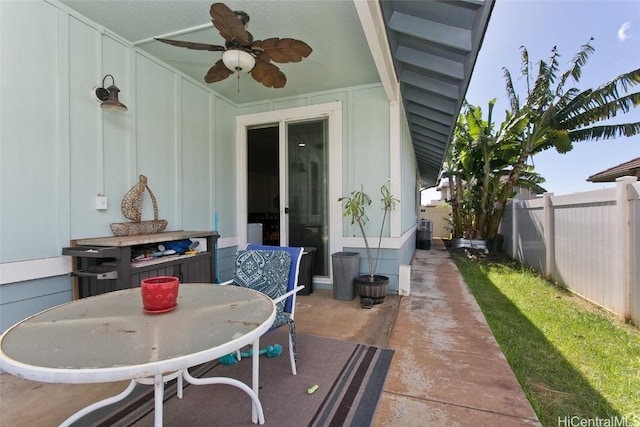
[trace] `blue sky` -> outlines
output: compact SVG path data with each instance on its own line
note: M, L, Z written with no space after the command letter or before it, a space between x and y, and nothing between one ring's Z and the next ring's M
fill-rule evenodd
M521 55L520 46L525 46L528 50L530 63L534 64L536 75L539 59L548 60L554 45L560 53L560 70L564 71L581 46L593 37L592 45L595 49L588 62L582 69L583 73L579 83L570 82L565 88L574 86L583 89L598 87L621 74L640 67L640 0L615 1L563 0L548 1L496 0L482 47L477 60L467 94L467 99L471 104L481 106L485 112L488 101L493 98L497 99L494 114L498 125L504 117L504 110L508 107L503 74L503 66L509 70L521 100L525 97L524 82L519 75ZM640 156L640 135L634 137L607 141L592 141L577 143L571 152L563 155L549 149L533 158L536 169L546 180L544 187L555 194L564 194L608 187L613 184L593 184L585 181L588 176ZM616 117L615 122L640 121L640 106L627 114ZM439 197L439 193L429 189L423 195L423 201ZM633 92L640 90L640 86L634 86Z

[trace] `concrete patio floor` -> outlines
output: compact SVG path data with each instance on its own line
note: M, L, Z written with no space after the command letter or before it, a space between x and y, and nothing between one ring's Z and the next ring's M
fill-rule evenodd
M311 295L298 297L296 327L298 332L390 348L395 350L389 373L373 426L523 426L540 425L491 332L480 310L441 241L435 239L430 250L416 250L411 268L411 295L404 297L388 295L384 302L369 309L360 308L358 298L351 301L334 300L331 291L314 291ZM84 385L46 384L25 381L5 373L0 376L0 426L55 426L77 410L103 398L116 394L126 387L127 382Z

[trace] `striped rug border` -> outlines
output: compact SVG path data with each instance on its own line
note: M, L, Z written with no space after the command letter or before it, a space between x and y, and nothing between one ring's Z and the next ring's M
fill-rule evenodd
M390 349L384 349L362 344L358 344L333 385L329 393L308 426L339 426L370 425L373 421L378 404L382 394L388 371L394 351Z

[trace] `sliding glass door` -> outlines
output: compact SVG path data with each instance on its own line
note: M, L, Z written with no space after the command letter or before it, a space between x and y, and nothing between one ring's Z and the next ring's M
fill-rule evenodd
M329 250L328 173L328 124L326 118L302 121L286 122L247 129L247 205L248 241L255 243L260 241L266 245L300 246L313 249L314 265L313 271L315 276L329 276Z
M301 246L315 248L314 275L329 276L329 251L328 178L327 120L315 120L287 124L286 135L288 186L288 243L292 246Z

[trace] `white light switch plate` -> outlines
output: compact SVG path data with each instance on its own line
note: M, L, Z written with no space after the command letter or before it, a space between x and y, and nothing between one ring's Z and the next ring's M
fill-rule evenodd
M107 210L107 197L105 196L97 196L96 199L96 210Z

